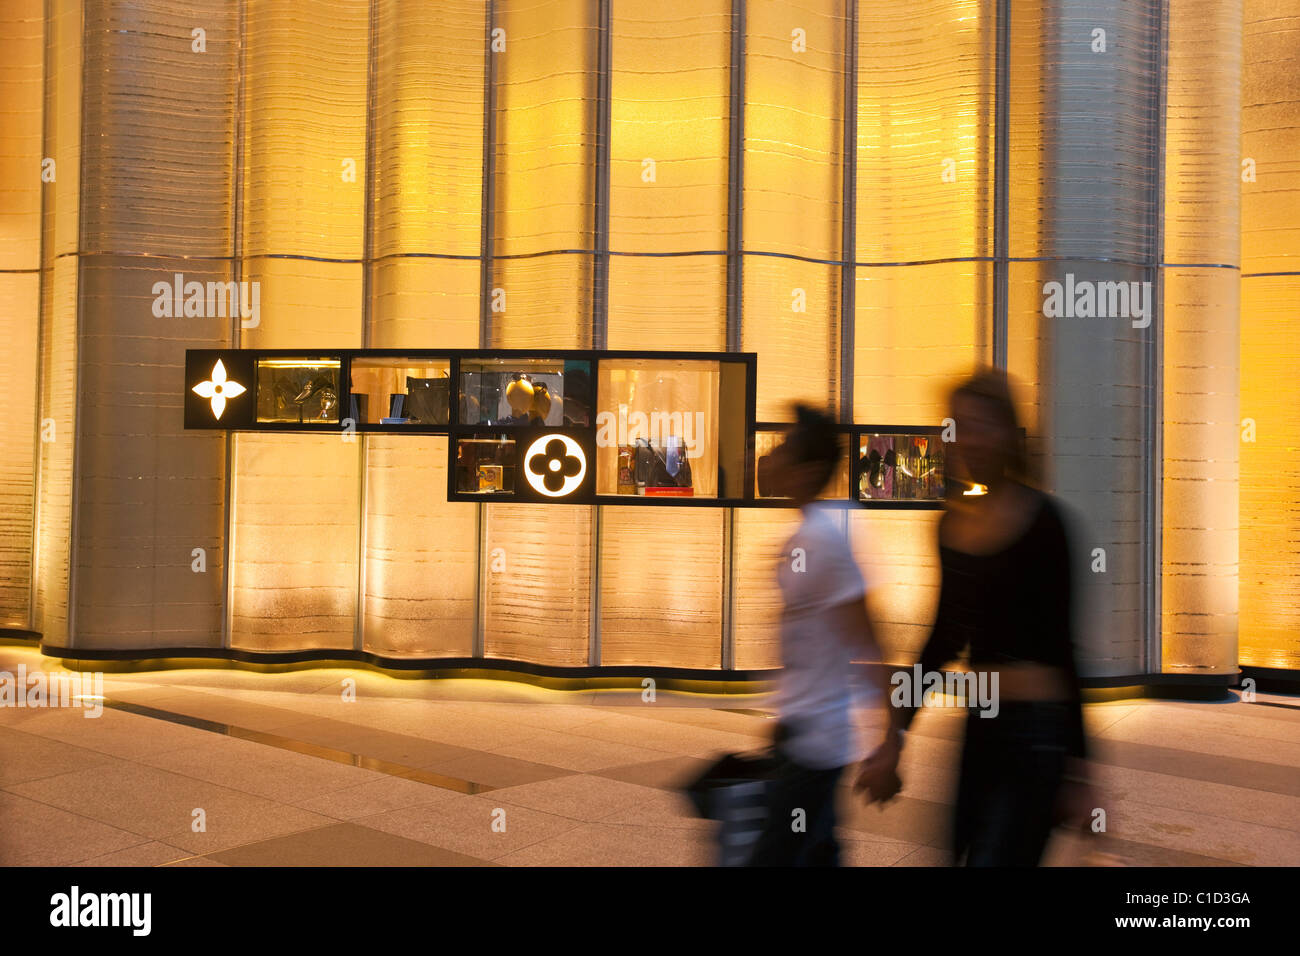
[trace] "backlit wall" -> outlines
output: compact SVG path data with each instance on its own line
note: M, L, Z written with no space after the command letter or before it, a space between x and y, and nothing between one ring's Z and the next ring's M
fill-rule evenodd
M185 433L180 410L183 350L200 347L741 349L758 353L757 418L781 422L795 399L822 404L846 422L938 425L949 386L978 364L1001 363L1018 376L1035 471L1076 513L1086 673L1228 673L1240 663L1300 667L1295 385L1296 123L1298 0L1227 2L894 0L241 0L237 3L15 0L1 10L0 300L9 332L0 381L16 398L0 428L5 478L0 533L0 624L39 630L50 647L367 651L385 658L498 658L561 666L634 665L755 670L777 665L774 560L796 517L784 510L493 505L445 501L445 437ZM840 518L870 578L891 655L908 659L924 641L937 597L936 512L850 510ZM1050 317L1043 287L1066 278L1152 285L1150 324ZM161 315L157 287L177 278L234 283L251 306L244 314Z

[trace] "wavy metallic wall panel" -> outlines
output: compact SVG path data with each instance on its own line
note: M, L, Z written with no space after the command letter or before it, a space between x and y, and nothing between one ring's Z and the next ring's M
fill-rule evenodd
M856 328L854 338L854 421L866 423L896 422L938 424L947 414L948 391L962 375L969 373L978 362L991 362L989 317L992 310L993 270L991 262L959 262L882 268L859 266L856 271Z
M480 267L478 260L422 258L393 258L371 263L370 308L367 346L374 348L476 348L479 344Z
M845 13L841 0L796 3L783 1L748 5L745 43L744 208L743 247L746 252L772 252L833 260L841 258ZM839 394L839 269L793 259L747 255L744 264L742 348L758 353L758 415L760 419L787 418L789 402L798 399L833 407Z
M861 510L850 512L849 525L851 547L871 588L870 602L885 660L908 663L917 657L929 636L937 606L940 575L937 544L938 512L884 512Z
M1050 256L1149 261L1154 233L1156 158L1156 41L1161 5L1153 0L1061 0L1048 4L1011 4L1011 204L1010 255L1017 257Z
M74 475L74 450L77 422L77 362L78 262L75 256L54 259L43 271L41 299L41 385L40 408L42 438L39 448L39 487L33 625L51 645L65 646L69 639L70 574ZM46 212L47 228L52 217Z
M1239 278L1235 269L1194 269L1171 267L1165 270L1163 294L1163 372L1162 669L1177 672L1232 672L1238 662L1238 512ZM1240 230L1239 121L1241 114L1241 3L1221 0L1198 0L1170 5L1166 83L1164 261L1171 263L1215 263L1234 266L1239 262Z
M241 280L247 283L251 298L252 282L258 285L257 314L242 321L238 344L244 348L355 348L361 345L362 311L362 264L325 262L295 258L252 258L242 262Z
M735 668L741 670L780 667L779 629L782 600L777 581L777 566L785 543L798 527L799 515L792 509L738 509L733 512L732 532L734 553L732 573Z
M1234 270L1169 268L1165 277L1164 395L1163 576L1162 596L1163 670L1178 672L1233 672L1238 662L1238 463L1240 440L1238 425L1239 337L1237 322L1240 280ZM1226 187L1235 191L1235 175Z
M721 666L723 585L721 556L724 546L724 512L718 509L681 508L652 519L644 507L602 507L600 549L601 623L601 663L605 665L638 665L653 660L657 665L715 669Z
M675 0L649 5L629 0L613 0L612 11L610 247L618 252L676 252L718 250L726 248L731 0Z
M472 655L478 578L477 553L477 505L445 501L447 439L443 436L366 435L367 449L364 639L365 650L386 656L467 657Z
M1079 589L1076 606L1081 667L1090 675L1128 674L1142 671L1145 657L1144 556L1151 544L1144 540L1144 461L1147 454L1144 363L1147 330L1132 328L1130 319L1045 317L1045 286L1071 275L1084 282L1143 282L1145 270L1079 261L1011 264L1009 271L1008 364L1018 382L1018 410L1029 436L1031 474L1046 488L1060 496L1071 511L1073 559ZM1105 550L1106 572L1089 573L1096 547Z
M246 0L245 32L242 244L244 255L288 254L359 260L362 252L366 143L367 64L369 4L346 0Z
M447 0L437 3L415 3L402 0L379 0L377 7L374 78L373 151L375 155L372 254L376 258L397 254L479 255L480 246L484 116L484 42L487 5L481 0Z
M593 146L595 129L591 103L596 91L596 5L588 0L497 0L495 25L504 31L505 51L495 54L497 67L495 166L496 207L493 231L497 255L529 254L560 249L591 249L593 244Z
M92 0L86 4L85 107L97 133L86 141L82 251L225 257L231 255L236 73L238 66L238 6L195 2L141 5L114 0Z
M1300 307L1300 4L1293 0L1245 0L1241 156L1252 165L1242 183L1241 417L1254 423L1254 441L1241 443L1241 506L1240 663L1275 668L1300 668L1300 483L1300 419L1295 412L1300 401L1296 370L1300 365L1300 336L1295 329Z
M483 506L483 621L485 654L489 657L524 660L553 665L587 665L591 606L592 507L545 507L489 504Z
M1147 368L1157 323L1146 324L1136 315L1156 261L1157 133L1157 74L1160 3L1109 0L1064 0L1045 6L1013 4L1010 35L1011 137L1009 250L1012 257L1050 257L1050 262L1009 264L1008 367L1027 384L1022 395L1034 459L1042 479L1073 511L1075 565L1080 574L1080 656L1087 673L1132 674L1147 667L1147 608L1153 584L1146 557L1151 551L1147 509L1152 493L1147 467L1153 386ZM1053 306L1051 283L1060 283L1060 297L1076 300L1082 282L1095 294L1137 282L1138 304L1108 306L1108 318L1087 318ZM1087 574L1096 547L1106 551L1106 573Z
M7 412L0 424L0 627L28 628L31 609L31 573L34 536L35 480L35 438L38 428L36 398L36 373L38 366L38 327L40 275L36 272L0 275L0 314L6 317L6 345L0 356L0 393L6 395Z
M167 315L159 306L155 283L170 289L178 273L186 283L230 280L231 218L234 81L237 62L237 10L200 10L198 5L157 9L104 0L86 5L84 107L95 124L84 150L81 288L79 306L79 358L74 593L77 646L220 646L222 639L222 541L224 534L224 437L183 431L181 409L184 349L224 345L228 341L230 317Z
M0 141L0 271L39 269L41 217L42 103L44 50L44 3L40 0L15 0L0 7L0 62L6 65L0 76L0 121L3 131Z
M840 285L843 273L840 267L785 258L750 256L745 259L743 278L744 311L742 349L758 353L757 388L757 418L761 421L792 421L791 404L798 401L833 410L838 406Z
M360 511L358 443L344 443L339 436L243 433L235 435L232 470L235 477L229 545L231 549L230 646L247 650L350 649L354 647L358 576L357 522Z
M225 521L224 435L183 429L184 349L222 346L230 323L224 318L159 318L154 315L153 282L183 271L191 282L226 281L227 263L88 255L82 263L80 305L81 366L77 444L76 639L77 647L150 646L220 646L222 638L222 568Z
M1295 412L1300 401L1296 380L1300 359L1295 320L1300 313L1300 276L1246 278L1242 283L1241 353L1242 361L1241 416L1253 425L1255 441L1241 443L1240 536L1240 664L1274 668L1300 669L1300 469L1295 458L1300 445L1300 420Z
M489 348L592 348L591 295L593 276L593 256L557 254L527 258L494 260L489 299Z
M39 364L39 338L42 126L44 42L44 4L38 0L20 0L0 8L0 60L6 67L0 74L0 220L0 315L5 317L6 347L0 355L0 389L7 398L8 411L0 426L0 626L30 627L32 554L34 538L37 409L36 374Z
M900 4L890 0L859 0L856 260L860 262L898 262L992 255L995 5L993 0L938 0Z
M46 26L43 155L54 160L54 181L43 186L41 265L41 390L39 402L44 438L39 447L39 488L35 567L34 626L52 646L68 643L74 446L76 430L76 382L79 344L77 340L78 248L80 198L82 43L82 6L73 0L58 0L50 5Z
M722 256L629 257L613 256L610 261L608 347L615 349L726 351L726 264Z
M611 18L611 113L609 247L619 253L716 252L727 248L728 164L731 0L680 0L654 5L614 0ZM717 350L726 348L726 261L720 256L642 258L616 255L610 258L608 342L610 348L684 349Z

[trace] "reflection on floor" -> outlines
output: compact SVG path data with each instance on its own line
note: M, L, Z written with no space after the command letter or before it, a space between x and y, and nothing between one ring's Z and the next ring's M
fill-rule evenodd
M91 720L81 708L0 707L0 865L697 865L713 861L712 824L695 818L676 786L714 754L763 747L771 728L763 697L660 694L650 703L637 691L556 692L502 681L416 681L337 667L272 674L213 668L104 675L104 711ZM1300 700L1261 694L1260 703L1119 702L1086 708L1109 831L1099 838L1056 837L1047 862L1058 865L1300 865ZM942 866L962 722L950 711L935 709L920 714L904 755L904 795L884 809L864 806L843 787L841 839L847 864ZM27 646L0 644L0 672L63 669Z

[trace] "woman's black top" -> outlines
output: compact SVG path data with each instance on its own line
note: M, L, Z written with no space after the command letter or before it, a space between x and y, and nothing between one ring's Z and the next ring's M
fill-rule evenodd
M940 545L941 588L935 624L920 657L922 673L936 672L969 645L971 670L995 669L1006 664L1030 662L1059 667L1065 672L1071 692L1069 754L1083 758L1085 751L1081 704L1072 638L1072 589L1069 545L1060 508L1049 495L1038 493L1041 506L1025 534L998 553L974 556ZM915 708L906 708L900 715L903 729L910 725Z

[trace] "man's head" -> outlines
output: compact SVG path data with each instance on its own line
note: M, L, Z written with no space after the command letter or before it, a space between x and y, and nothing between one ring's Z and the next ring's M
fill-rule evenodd
M772 454L772 469L774 490L779 495L790 498L800 505L810 502L825 488L833 475L843 453L840 437L833 419L824 413L805 405L795 405L796 421L787 432L785 439Z

